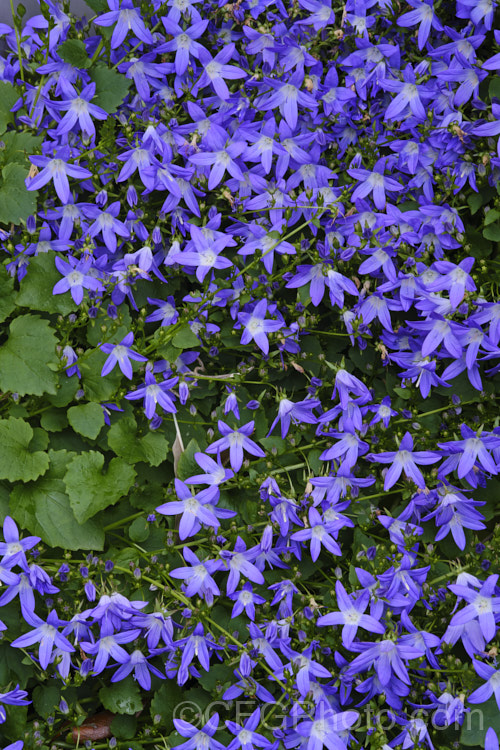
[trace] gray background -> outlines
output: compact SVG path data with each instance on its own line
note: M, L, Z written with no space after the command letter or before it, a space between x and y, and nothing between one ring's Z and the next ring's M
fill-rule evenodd
M71 0L70 6L72 12L77 16L86 14L87 18L94 16L94 14L88 7L83 0ZM0 0L0 22L7 23L12 25L12 17L10 5L10 0ZM37 0L14 0L14 6L16 8L20 1L25 7L27 12L25 18L35 15L40 12Z

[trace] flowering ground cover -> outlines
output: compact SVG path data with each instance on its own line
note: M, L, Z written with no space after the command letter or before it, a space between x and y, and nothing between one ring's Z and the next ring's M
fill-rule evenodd
M0 517L0 736L2 748L182 748L186 750L358 750L483 748L497 750L500 731L500 525L500 411L496 377L500 369L500 35L494 0L346 0L236 0L86 0L94 15L76 20L65 3L40 1L40 14L26 21L20 5L12 27L0 26L5 51L0 60L0 323Z

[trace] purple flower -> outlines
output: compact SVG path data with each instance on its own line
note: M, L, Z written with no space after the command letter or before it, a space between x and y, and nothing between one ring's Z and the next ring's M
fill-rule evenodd
M207 722L201 729L184 720L174 718L173 722L177 731L181 736L189 738L186 742L176 745L179 750L225 750L226 747L212 737L218 729L219 719L218 713L214 713Z
M415 10L405 13L398 18L398 26L405 27L410 27L419 24L418 37L418 47L421 51L426 43L432 28L438 31L443 31L443 27L436 15L432 4L432 0L423 2L420 0L408 0L408 2Z
M297 70L286 82L270 78L265 77L263 83L275 89L274 93L268 94L258 98L254 103L255 107L260 110L265 111L271 110L278 106L282 116L293 132L296 128L298 119L298 105L313 110L318 107L318 103L312 95L303 91L299 87L303 84L304 74L302 70Z
M243 586L241 591L234 592L228 596L229 598L235 601L231 615L232 618L236 617L245 611L248 617L253 621L255 620L255 604L262 604L267 600L263 597L255 593L250 583L245 583Z
M345 750L346 746L345 742L343 738L345 733L357 720L359 715L357 711L336 712L329 707L325 709L324 704L316 708L315 720L307 720L303 721L298 725L296 730L299 735L304 738L304 744L305 750L321 750L325 746L330 750Z
M238 320L244 327L240 342L242 344L247 344L253 339L257 345L265 354L269 354L269 342L267 336L268 333L277 331L283 327L284 323L280 321L265 319L268 309L268 304L266 300L262 298L255 306L251 313L242 312L238 314Z
M179 381L178 377L171 378L158 383L151 371L147 370L145 376L145 385L125 395L125 399L130 400L144 399L144 411L147 418L151 420L156 412L157 403L166 413L176 413L176 408L174 404L174 397L171 388L175 386Z
M92 671L94 675L98 675L104 670L108 663L110 657L120 664L125 664L129 659L129 653L119 644L129 643L137 638L142 631L136 627L123 632L113 633L113 628L110 622L103 624L101 630L100 637L96 643L92 642L83 641L79 644L81 649L86 653L96 656L93 665Z
M224 468L221 462L220 455L217 456L217 462L212 459L203 453L198 452L193 455L196 462L206 473L191 476L185 480L186 484L206 484L212 486L216 486L227 480L232 478L234 475L233 471Z
M1 704L19 706L28 705L32 702L26 699L28 695L27 691L19 689L19 683L15 688L5 693L0 693L0 725L6 721L6 713L4 708Z
M132 379L133 375L132 367L130 359L142 362L148 361L146 357L135 352L130 348L134 339L134 334L130 331L122 340L119 344L114 345L109 343L100 345L100 350L109 355L102 369L101 376L109 374L114 368L117 362L121 371L128 379Z
M53 650L55 647L64 652L73 652L75 649L65 637L57 629L67 623L58 618L55 610L51 610L48 615L46 622L33 613L31 616L31 624L36 625L33 630L15 639L11 644L13 647L24 648L39 643L39 658L41 669L46 669L51 659Z
M61 101L53 102L50 103L50 109L54 109L57 111L66 111L66 113L59 123L56 130L58 135L62 135L67 133L74 128L77 122L81 131L83 131L90 136L95 136L95 127L92 118L93 117L99 120L106 120L108 116L107 112L91 102L96 92L96 84L93 82L87 84L79 94L72 84L62 78L61 83L62 94L65 98Z
M248 422L237 429L233 429L220 419L218 422L218 428L223 437L208 446L206 452L210 454L216 454L225 450L229 449L231 467L234 472L238 472L241 468L245 451L256 457L265 457L265 452L253 441L248 436L253 433L255 421Z
M176 478L175 483L176 494L181 499L174 501L169 501L157 507L156 511L164 515L177 515L182 514L179 524L179 538L183 540L197 533L203 524L209 527L218 528L220 524L217 518L214 514L214 509L209 505L207 505L209 499L206 490L194 495L184 482Z
M335 555L341 555L341 551L340 547L331 534L337 533L338 528L337 523L323 519L315 507L309 508L309 528L304 529L296 532L291 535L291 540L302 541L310 540L310 547L311 557L314 562L318 559L323 546L331 553Z
M157 306L159 308L145 318L145 322L154 322L161 321L161 326L171 325L177 322L179 314L175 306L175 301L173 296L167 296L167 301L147 297L147 300L149 304Z
M225 564L225 568L230 570L227 582L226 591L228 595L234 593L242 575L257 584L264 584L265 580L261 573L253 563L257 556L259 551L258 547L254 547L248 550L244 541L238 536L234 546L234 551L222 550L220 555Z
M200 48L198 57L203 67L203 73L192 89L192 93L196 97L199 90L211 85L216 93L222 100L227 100L230 95L229 90L225 81L238 79L247 77L247 73L236 66L226 64L233 58L235 51L235 46L233 42L224 46L213 59L210 54L204 48Z
M494 728L490 727L486 730L485 741L485 750L499 750L499 740L496 732Z
M477 462L483 470L492 474L496 475L498 472L496 464L492 457L488 451L500 447L500 438L492 434L485 434L480 436L465 424L461 424L461 434L464 439L456 441L450 441L446 443L438 443L438 447L454 458L458 458L458 454L462 454L457 462L457 473L459 478L463 478L471 471ZM444 474L446 470L444 464L442 468L445 471L439 472Z
M196 656L201 666L208 672L210 668L210 656L211 652L220 648L214 642L213 637L210 633L205 636L203 625L199 622L195 627L192 634L178 643L182 648L182 656L177 678L178 685L183 685L189 677L189 673L188 669L194 657Z
M347 407L348 403L351 399L351 393L358 397L359 403L364 404L371 400L371 396L370 392L364 383L344 369L339 369L336 374L334 388L332 395L332 400L337 394L340 400L340 405L344 411Z
M210 560L200 561L196 554L186 547L183 551L184 560L189 563L189 567L176 568L168 573L172 578L183 579L184 582L183 587L184 593L190 598L196 595L202 596L210 607L213 602L213 596L220 596L220 590L212 576L215 572L224 568L222 561Z
M411 112L418 121L423 122L426 118L426 110L424 106L433 96L433 92L426 86L417 84L414 70L411 64L408 64L403 71L404 82L393 79L385 78L379 81L379 85L385 90L396 92L397 96L390 103L385 112L384 120L399 120L408 115L407 108L409 108Z
M42 539L36 536L28 536L20 539L18 527L15 522L11 517L6 515L3 524L3 536L5 541L0 543L0 555L2 555L2 565L8 565L10 561L14 564L20 564L26 571L28 566L25 553L37 545Z
M360 627L371 632L382 634L385 632L385 626L373 617L364 613L370 601L370 591L364 591L356 599L348 595L344 587L340 581L337 581L335 587L338 604L340 608L340 612L335 612L319 617L317 621L317 626L343 625L342 636L342 641L346 648L350 648L355 637L358 629Z
M55 264L58 270L65 277L54 285L53 294L61 294L70 291L73 300L78 306L83 300L83 289L89 289L97 292L105 290L102 284L93 274L89 273L93 267L92 258L86 258L77 260L71 256L68 257L66 262L56 255Z
M69 164L64 160L69 157L69 150L65 148L59 151L54 158L38 155L30 156L30 160L35 166L44 168L34 177L26 179L26 186L28 190L37 190L44 186L51 180L53 180L55 190L59 198L63 204L69 203L71 199L68 176L81 180L92 176L92 173L87 169L75 164Z
M114 49L121 45L130 30L139 39L147 44L153 44L153 39L152 34L146 27L139 11L134 6L131 0L121 0L121 4L116 0L108 0L109 5L112 10L97 17L94 21L95 25L108 27L116 24L111 37L111 47Z
M298 402L293 402L286 398L282 398L279 403L278 414L271 426L267 436L271 434L279 420L281 424L281 436L283 440L288 433L291 423L296 424L306 423L309 424L317 424L317 417L311 412L315 409L321 407L321 401L314 399L308 399Z
M142 688L146 690L151 690L151 673L161 679L165 679L165 675L158 669L149 662L147 658L140 650L136 649L129 655L127 654L128 658L126 662L121 664L111 678L111 682L116 682L122 680L133 671L134 677Z
M260 721L260 708L257 708L245 722L243 726L232 721L226 720L226 725L230 731L235 737L227 747L227 750L238 750L239 747L243 750L254 750L255 747L266 748L272 748L273 742L262 735L255 731L259 727Z
M115 201L102 211L96 206L90 205L86 206L82 209L86 217L94 220L88 229L88 233L91 237L95 237L100 233L108 250L112 253L116 253L117 243L116 235L125 238L130 237L130 233L127 227L124 223L117 219L120 211L120 201Z
M357 168L347 170L348 174L357 180L361 182L355 189L351 197L353 202L358 199L367 197L372 192L375 205L379 210L385 209L386 199L385 191L394 192L402 191L404 188L401 184L392 178L384 176L384 172L386 167L387 158L384 157L376 162L373 168L373 171Z
M406 477L413 480L418 487L425 488L425 481L423 476L417 465L429 465L437 462L440 458L440 454L432 451L413 451L413 439L410 433L406 432L400 443L398 451L392 452L386 452L375 454L371 453L366 456L368 460L379 463L392 464L385 477L384 484L384 490L388 491L397 481L403 471Z
M500 671L491 665L472 659L475 670L480 677L487 681L469 695L468 700L471 703L484 703L494 694L499 709L500 711Z
M456 625L465 625L472 620L478 618L480 629L487 642L494 638L496 631L496 626L495 615L500 613L500 596L493 596L498 578L498 574L490 575L483 584L478 592L462 584L453 584L449 585L450 590L457 595L469 602L468 605L455 614L451 620L450 624L452 627Z
M208 182L208 189L212 190L220 184L224 177L226 170L231 176L240 181L245 179L243 174L240 168L234 160L237 157L244 151L246 146L244 142L240 141L232 141L223 148L223 149L211 152L199 152L192 154L189 158L191 162L202 167L211 167Z

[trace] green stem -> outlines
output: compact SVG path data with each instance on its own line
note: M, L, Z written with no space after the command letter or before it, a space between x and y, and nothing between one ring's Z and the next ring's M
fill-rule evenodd
M20 76L24 86L25 81L24 76L23 62L22 55L21 40L18 28L18 25L15 19L15 13L14 4L13 0L10 0L10 4L14 27L16 39L18 57L20 66Z
M464 406L476 403L475 399L468 401L462 402L456 405L452 404L447 405L427 412L421 413L411 417L411 419L416 420L437 413L458 407ZM390 424L399 424L404 423L408 421L407 419L401 419L393 422ZM498 397L494 396L492 397L495 399Z
M473 565L471 563L464 566L460 566L457 570L451 570L446 574L439 576L431 581L427 583L431 586L439 582L447 579L455 575L457 575L469 569Z
M97 59L100 53L104 46L104 40L101 36L101 40L92 57L89 64L89 67L92 66Z
M144 510L136 513L111 524L106 525L108 526L103 527L103 531L106 532L118 528L127 523L134 520L139 517L144 516Z
M310 219L299 226L284 236L279 238L262 256L254 259L250 264L246 266L239 272L236 275L233 279L233 281L240 277L242 275L247 272L258 263L267 255L275 249L278 245L287 240L299 232L306 227L311 223L312 219Z

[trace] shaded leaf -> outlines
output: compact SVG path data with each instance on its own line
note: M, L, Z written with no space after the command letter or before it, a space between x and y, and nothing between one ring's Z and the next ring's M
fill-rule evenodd
M10 417L5 420L0 420L0 444L2 448L0 455L0 479L6 479L12 482L20 480L26 482L36 479L47 471L49 464L49 458L47 453L43 451L31 451L29 446L34 433L30 425L22 419Z
M59 363L55 350L57 340L48 322L35 315L22 315L13 320L9 328L9 337L6 343L0 349L0 387L3 391L7 391L24 395L28 394L39 395L46 393L55 394L58 377L56 372L49 368L49 364L55 365Z
M114 458L110 461L107 471L103 474L104 456L96 451L90 451L87 453L74 457L68 466L64 479L71 506L77 520L82 523L109 506L113 505L122 497L127 494L134 481L136 474L132 467L120 458Z
M68 420L70 424L76 432L91 439L96 439L105 422L103 409L97 402L89 402L89 403L70 407L67 412Z

